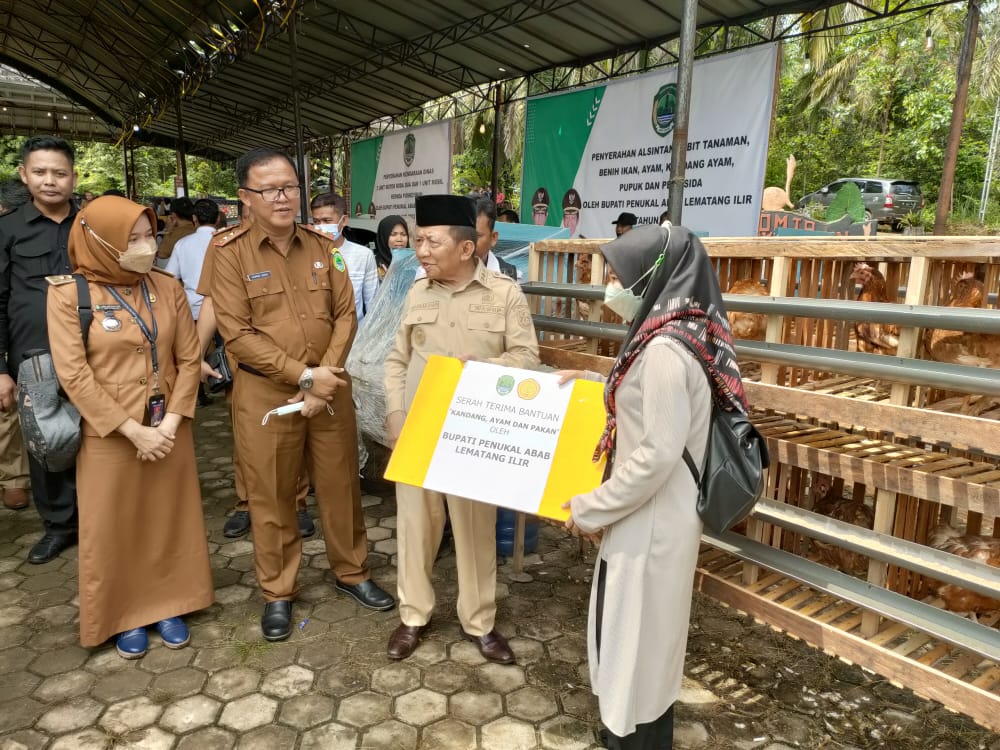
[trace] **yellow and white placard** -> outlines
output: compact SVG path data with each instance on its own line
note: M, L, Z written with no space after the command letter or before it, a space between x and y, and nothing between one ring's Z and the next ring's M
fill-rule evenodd
M602 383L580 380L559 387L557 375L476 362L463 363L457 359L433 355L429 358L402 432L386 471L386 479L560 520L569 515L559 506L571 497L599 486L604 470L604 460L594 464L592 454L605 425Z

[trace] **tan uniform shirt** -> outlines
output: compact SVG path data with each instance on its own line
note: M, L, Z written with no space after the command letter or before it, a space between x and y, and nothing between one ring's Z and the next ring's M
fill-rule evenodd
M177 242L181 239L195 232L196 228L192 222L188 221L181 224L165 233L158 249L158 257L161 259L166 259L170 257Z
M83 417L83 434L106 437L130 417L141 423L154 383L150 345L128 313L120 308L105 286L89 284L94 315L85 352L82 339L77 304L77 286L70 280L50 286L47 300L50 342L54 361L62 386ZM194 417L199 377L200 357L194 323L182 288L172 275L155 270L146 276L156 318L159 389L166 397L166 410L190 418ZM150 327L151 323L138 283L129 288L115 286ZM99 306L110 306L121 325L117 330L107 331L102 324L105 317Z
M520 368L532 369L539 366L538 343L529 307L518 284L505 275L487 270L479 261L472 279L460 288L451 288L426 278L416 281L406 299L402 321L397 333L395 345L385 361L385 375L387 414L409 409L429 355L466 356L485 361Z
M307 366L343 367L357 327L353 290L343 259L328 237L307 227L297 226L287 252L280 251L257 225L222 234L213 241L203 272L211 275L210 295L213 300L219 329L229 350L238 361L280 384L296 385Z

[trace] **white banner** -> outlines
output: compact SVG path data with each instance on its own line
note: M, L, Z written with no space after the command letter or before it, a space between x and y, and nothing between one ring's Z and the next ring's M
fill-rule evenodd
M351 195L353 206L352 215L369 215L378 218L395 213L411 219L414 214L414 199L419 195L449 193L451 183L451 121L444 121L420 127L397 131L351 144Z
M613 223L622 211L637 215L637 224L656 224L667 207L668 184L676 98L676 66L665 70L594 87L531 99L527 109L522 221L569 227L575 237L614 237ZM715 236L751 236L756 234L768 145L777 50L774 44L697 61L694 68L682 221L686 227Z

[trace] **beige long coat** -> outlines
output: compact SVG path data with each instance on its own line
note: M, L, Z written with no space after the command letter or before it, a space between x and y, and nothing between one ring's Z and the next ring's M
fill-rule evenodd
M96 308L85 355L77 310L77 289L74 282L50 286L48 297L48 320L53 358L62 386L83 417L83 441L76 465L80 525L79 570L80 639L83 646L97 646L117 633L210 606L214 599L191 426L197 395L200 356L195 327L182 287L172 276L155 271L147 275L158 331L159 382L169 411L184 415L171 453L162 461L141 463L131 442L114 430L130 416L141 423L153 383L150 348L140 329L123 309L112 313L122 323L119 331L109 332L101 325L105 315ZM116 289L127 292L125 298L150 323L137 282L131 286L116 285ZM104 286L89 284L93 306L118 304Z
M675 341L660 336L649 343L631 367L617 390L617 452L612 474L597 490L572 499L572 517L585 532L605 528L595 573L588 622L588 650L592 690L598 697L602 722L615 734L623 737L635 731L636 725L657 720L676 700L680 691L695 568L702 526L696 511L696 484L681 456L685 444L699 466L703 459L711 408L709 387L702 366ZM601 562L606 564L603 608L597 599ZM597 626L601 626L600 649L597 642Z

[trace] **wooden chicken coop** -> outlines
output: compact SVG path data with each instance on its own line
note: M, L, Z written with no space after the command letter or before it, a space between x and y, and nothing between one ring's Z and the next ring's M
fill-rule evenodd
M755 422L767 439L772 461L764 496L745 527L705 539L695 583L699 590L834 655L863 666L1000 732L1000 375L1000 309L1000 238L877 237L871 238L707 238L703 242L718 271L721 289L750 292L723 296L735 328L755 338L736 340ZM539 332L543 361L558 367L582 367L607 372L625 327L608 320L601 309L604 269L598 241L539 242L533 247L527 289Z

